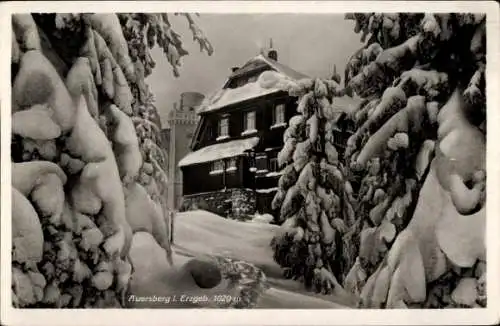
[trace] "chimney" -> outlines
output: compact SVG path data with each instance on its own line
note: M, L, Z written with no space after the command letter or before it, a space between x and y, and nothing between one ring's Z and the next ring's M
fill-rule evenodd
M278 61L278 55L277 51L273 48L273 43L271 38L270 41L270 45L269 50L267 55L268 57L269 58L275 61Z
M269 58L275 61L278 61L278 55L277 51L273 49L268 52L268 58Z
M336 65L334 65L333 71L331 79L338 83L339 85L341 82L341 77L339 73L337 73Z

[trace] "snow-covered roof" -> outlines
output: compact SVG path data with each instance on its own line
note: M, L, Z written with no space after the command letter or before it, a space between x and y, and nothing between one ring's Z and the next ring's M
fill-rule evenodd
M203 101L198 110L198 113L213 111L229 105L256 98L281 91L279 88L262 88L259 81L260 77L257 81L249 83L237 88L223 88L217 91ZM289 78L295 80L299 80L304 78L308 78L308 76L296 71L291 68L261 54L258 55L246 63L248 64L257 61L263 62L268 65L274 70L285 78Z
M254 60L261 60L266 63L268 64L277 71L292 79L299 80L304 78L308 78L310 77L289 67L270 58L261 54L254 58Z
M347 96L342 96L344 97L335 97L332 104L334 108L336 108L340 111L347 113L349 115L355 112L363 100L361 98L357 97L355 98Z
M260 86L259 80L255 81L257 82L248 83L241 87L236 88L232 89L229 88L220 90L213 95L210 102L207 105L200 108L199 113L213 111L222 108L231 104L239 103L240 102L251 99L278 92L281 90L277 88L264 88Z
M244 154L244 151L248 150L256 146L259 141L259 137L251 137L253 138L240 139L218 144L211 145L190 153L180 160L178 164L179 167L209 162L223 159L238 156Z

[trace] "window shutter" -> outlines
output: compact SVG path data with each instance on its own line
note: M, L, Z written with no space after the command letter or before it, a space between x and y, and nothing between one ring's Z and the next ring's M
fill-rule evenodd
M275 172L279 169L278 168L277 158L270 158L269 161L269 171L274 172Z

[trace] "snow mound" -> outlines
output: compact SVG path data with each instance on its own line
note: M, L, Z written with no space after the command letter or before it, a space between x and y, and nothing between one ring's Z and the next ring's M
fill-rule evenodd
M176 215L177 218L186 220L187 219L200 219L204 220L215 219L223 219L225 218L221 216L211 212L203 210L190 210L192 211L184 212L178 212Z
M251 221L251 222L256 223L266 223L268 224L272 222L274 218L271 214L256 214L252 220Z
M275 264L272 257L272 253L269 249L269 244L272 238L279 228L278 226L270 224L258 223L252 223L223 218L218 215L201 210L178 213L175 218L174 239L175 244L192 252L201 253L212 255L222 255L226 257L244 260L254 264L259 267L264 267L265 273L271 268L275 269L275 273L280 274L279 266Z
M212 226L205 230L208 230L214 228L219 228L224 229L227 231L233 231L237 232L238 228L240 229L240 234L233 234L236 236L241 236L242 228L252 228L253 225L237 220L229 219L213 213L203 210L191 210L193 211L181 212L176 213L176 226L183 227L188 225L193 228L200 227L205 227ZM269 230L273 230L278 228L278 226L271 225ZM268 214L258 215L255 216L264 216L269 215L272 219L272 215Z
M248 150L256 146L259 141L259 137L253 137L244 139L231 141L223 143L211 145L200 149L194 152L187 154L184 158L179 161L178 166L180 167L203 163L214 161L237 156L244 154L244 151Z

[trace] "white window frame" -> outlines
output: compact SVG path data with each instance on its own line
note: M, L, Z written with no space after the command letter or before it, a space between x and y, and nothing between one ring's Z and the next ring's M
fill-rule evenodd
M274 106L273 115L273 124L270 129L281 127L283 127L287 126L285 115L286 108L285 103L279 103Z
M257 132L256 127L256 112L254 111L248 111L244 113L244 128L245 130L240 134L243 135L248 135L253 134ZM254 117L251 120L250 117Z
M213 161L211 162L210 171L210 175L214 175L223 173L224 171L224 162L221 160L216 160L218 161Z
M229 138L229 119L228 117L224 117L220 119L218 123L218 136L216 140L220 140Z

